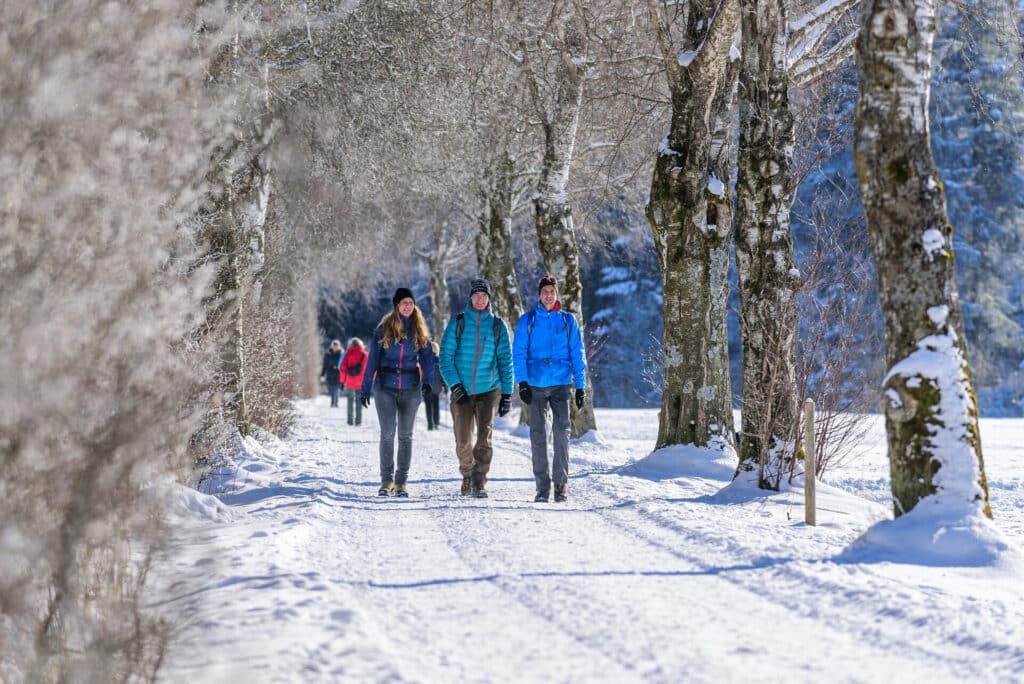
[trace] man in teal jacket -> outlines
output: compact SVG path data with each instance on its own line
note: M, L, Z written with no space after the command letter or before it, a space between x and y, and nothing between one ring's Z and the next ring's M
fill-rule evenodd
M575 385L575 402L578 409L582 408L585 398L585 352L578 323L573 315L562 310L557 297L557 283L554 277L544 276L538 284L539 302L535 308L521 316L516 327L513 357L515 374L519 381L519 397L528 407L533 468L537 490L535 502L550 501L550 489L553 481L556 502L567 501L568 457L571 387ZM549 475L545 418L549 407L552 413L553 457Z
M465 311L452 318L446 327L440 344L439 367L444 382L450 389L450 397L459 466L463 478L461 493L487 498L486 481L493 454L492 436L495 411L504 417L510 409L513 386L513 365L509 334L504 322L490 312L490 290L488 281L479 277L471 282L470 300ZM473 440L474 425L476 432L475 444Z

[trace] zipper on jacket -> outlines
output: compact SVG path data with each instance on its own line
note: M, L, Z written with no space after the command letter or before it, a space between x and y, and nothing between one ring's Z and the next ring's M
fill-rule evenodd
M398 389L402 389L403 364L404 350L405 341L403 339L400 344L400 348L398 368Z
M480 356L480 346L479 348L480 341L481 317L483 312L477 311L478 317L476 335L474 357L473 374L470 394L475 395L475 382L479 358Z

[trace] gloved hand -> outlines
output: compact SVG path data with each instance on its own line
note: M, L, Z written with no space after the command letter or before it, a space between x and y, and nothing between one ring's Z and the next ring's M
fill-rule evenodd
M369 408L370 402L370 397L366 395L362 395L360 399L361 404L365 408Z
M500 400L498 410L498 415L503 416L507 415L511 409L511 394L502 394Z
M532 390L527 382L524 381L519 383L519 393L520 399L524 404L529 405L532 399Z
M582 409L584 403L585 397L585 389L580 388L575 390L575 402L577 409Z
M428 400L432 393L432 387L428 384L423 384L421 388L421 392L424 400Z
M460 383L451 387L451 400L458 404L464 404L469 402L469 397L466 392L464 386Z

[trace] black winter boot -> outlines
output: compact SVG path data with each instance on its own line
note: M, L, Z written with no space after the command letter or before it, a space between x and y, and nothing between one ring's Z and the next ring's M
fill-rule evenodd
M567 502L567 484L563 484L561 485L555 485L554 492L554 498L555 502Z

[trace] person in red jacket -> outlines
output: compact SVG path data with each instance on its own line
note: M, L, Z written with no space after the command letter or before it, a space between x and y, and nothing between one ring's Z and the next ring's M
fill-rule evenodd
M362 406L359 396L364 377L368 355L363 343L359 338L352 338L348 343L348 347L340 362L339 367L340 380L344 387L347 399L347 419L348 425L361 425L362 415Z

